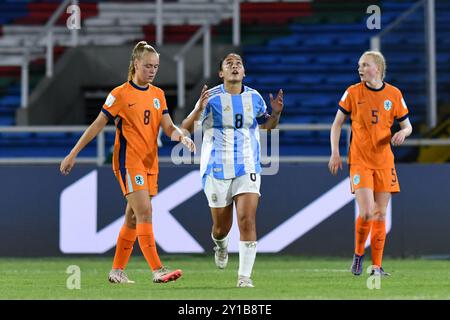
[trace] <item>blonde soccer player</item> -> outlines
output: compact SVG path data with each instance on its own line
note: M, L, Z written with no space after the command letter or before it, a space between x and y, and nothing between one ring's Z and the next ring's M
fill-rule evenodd
M257 247L256 222L256 213L260 195L261 172L260 153L259 128L272 129L277 126L283 107L283 93L280 89L275 99L270 95L272 114L268 114L265 102L261 95L254 89L243 85L243 79L245 75L244 65L241 56L235 53L230 53L219 63L219 76L224 83L209 90L204 87L200 98L193 111L182 123L183 128L192 131L197 120L201 123L203 131L203 138L200 169L202 178L203 188L211 210L213 224L211 235L212 239L215 244L215 262L217 267L222 269L226 267L228 260L228 235L232 225L233 217L233 203L237 211L237 220L240 233L239 250L239 265L237 287L254 287L251 276L256 255Z
M111 272L108 277L109 281L113 283L132 283L124 271L126 267L136 239L153 274L153 283L163 283L176 280L183 275L181 270L169 270L163 266L158 255L153 232L151 198L158 193L158 160L157 139L160 125L167 136L186 145L191 151L195 151L195 145L189 137L183 135L182 131L174 125L168 112L164 91L152 84L159 69L159 53L151 46L144 41L140 41L134 48L131 56L128 77L128 81L113 89L107 98L97 118L84 133L69 154L62 162L60 166L61 173L65 175L69 174L74 165L78 154L105 126L109 120L115 121L116 131L112 165L113 170L127 203L125 214L125 221L119 233Z
M363 262L366 240L371 232L372 274L381 275L390 275L382 269L382 260L386 237L386 228L385 223L386 211L391 195L400 191L399 181L396 171L391 146L400 146L412 132L412 127L408 117L408 108L399 89L385 82L386 64L384 56L378 51L367 51L360 56L358 71L361 81L349 87L342 96L330 134L331 146L331 155L328 166L331 173L336 176L338 168L342 169L342 162L339 152L339 141L342 125L350 116L352 133L348 161L350 173L351 191L355 196L360 211L355 223L355 247L351 272L355 275L360 275L363 271ZM391 129L396 119L401 129L391 136Z

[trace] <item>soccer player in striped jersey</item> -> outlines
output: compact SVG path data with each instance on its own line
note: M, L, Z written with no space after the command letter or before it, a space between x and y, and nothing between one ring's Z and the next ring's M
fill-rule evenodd
M384 81L386 69L385 57L379 51L367 51L360 57L358 71L362 82L350 86L344 93L339 103L339 107L332 127L330 136L332 153L328 164L330 172L335 176L343 164L339 154L339 140L342 126L349 115L351 119L352 134L348 160L351 182L351 192L355 194L360 212L357 218L355 228L355 248L351 270L354 275L360 275L363 271L362 267L366 240L371 232L372 274L381 275L389 275L382 269L382 259L386 236L385 217L388 204L392 194L400 191L399 183L394 163L394 157L390 144L394 146L401 145L412 132L412 127L408 118L408 109L400 90ZM391 138L391 129L395 119L399 123L400 129Z
M91 124L65 159L61 163L60 170L64 175L68 175L75 163L75 159L78 154L105 126L110 120L114 121L116 126L116 135L113 156L113 170L120 185L127 202L125 213L125 222L119 233L112 269L108 278L111 283L132 283L124 272L133 248L136 238L153 275L153 283L163 283L176 280L183 274L181 270L170 271L162 265L157 252L153 231L151 198L157 194L158 163L157 142L158 131L161 126L167 136L186 145L191 151L195 151L195 146L191 139L183 134L181 130L174 125L168 112L165 96L163 90L151 84L155 78L159 67L159 53L144 41L140 41L133 49L129 68L128 81L112 90L108 96L96 120Z
M257 246L256 223L256 212L260 194L259 192L261 177L259 127L265 129L272 129L277 126L283 107L283 93L280 89L275 99L270 95L272 114L268 114L265 102L261 95L255 90L243 85L245 71L242 58L238 54L230 53L220 62L219 75L224 83L209 90L204 86L200 98L191 114L183 121L182 127L192 132L196 121L201 123L203 131L203 140L201 156L201 172L203 188L208 200L211 211L213 223L211 237L215 244L215 262L218 268L225 269L228 259L228 235L232 225L233 213L233 202L236 206L238 223L240 233L239 256L238 287L253 287L251 275L256 255Z

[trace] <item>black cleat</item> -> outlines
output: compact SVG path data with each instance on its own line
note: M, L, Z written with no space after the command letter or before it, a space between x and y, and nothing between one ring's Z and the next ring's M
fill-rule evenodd
M351 271L353 275L361 275L363 270L363 263L364 255L359 256L361 255L354 254L353 258L353 262L351 267Z

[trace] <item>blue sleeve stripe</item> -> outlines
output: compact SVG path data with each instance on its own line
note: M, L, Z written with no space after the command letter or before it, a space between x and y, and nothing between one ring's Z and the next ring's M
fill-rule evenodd
M211 96L222 93L221 88L220 90L220 86L219 88L211 89L209 93L210 97Z
M349 115L352 113L348 111L343 108L344 107L339 106L339 110L342 111L345 115Z
M168 109L164 109L162 112L163 115L169 113L169 110Z
M106 109L102 108L101 111L112 121L114 121L114 118Z
M117 124L117 127L119 131L119 168L126 168L126 157L127 151L126 153L127 145L127 141L123 134L122 125L122 119L120 119ZM123 175L122 179L124 179L124 184L126 187L125 179L125 175ZM122 174L124 174L123 171Z
M406 114L406 115L402 117L397 119L398 122L401 122L407 119L408 118L408 114Z

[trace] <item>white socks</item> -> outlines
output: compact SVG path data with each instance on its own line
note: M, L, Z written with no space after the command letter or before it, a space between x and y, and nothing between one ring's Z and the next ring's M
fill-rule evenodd
M256 256L257 248L257 241L239 241L239 268L238 275L250 278L255 260ZM227 248L228 244L228 236L220 240L215 239L211 232L211 237L214 243L221 249Z
M239 241L239 270L238 275L250 278L256 256L257 246L257 241Z
M220 240L215 239L212 233L211 232L211 237L214 243L221 249L227 248L228 244L228 235L224 238Z

